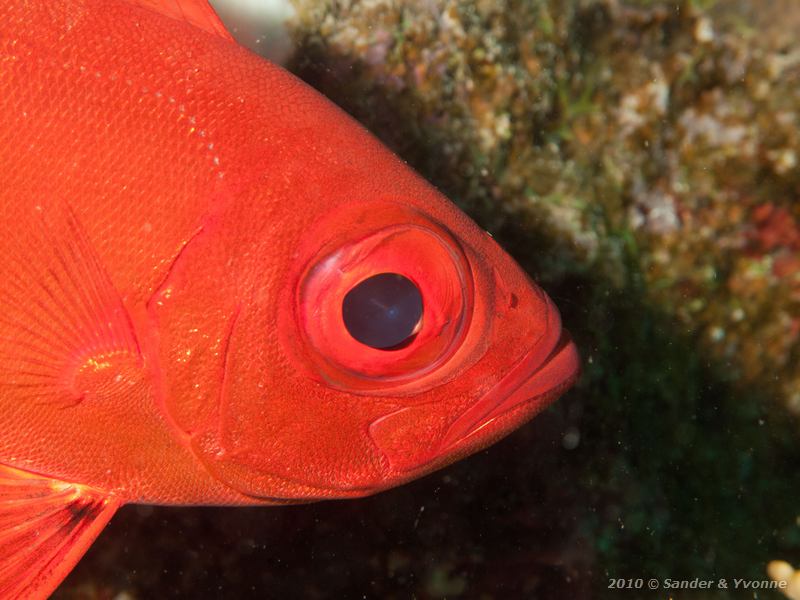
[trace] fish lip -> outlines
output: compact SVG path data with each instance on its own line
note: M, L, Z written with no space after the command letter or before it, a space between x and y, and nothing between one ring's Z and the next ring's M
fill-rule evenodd
M555 390L564 390L572 384L579 372L579 362L577 350L568 332L562 330L549 351L542 358L543 352L537 343L530 349L507 374L476 402L461 414L449 427L440 444L440 453L448 452L514 409L526 404L533 405L530 410L525 411L529 419L557 396L551 393Z

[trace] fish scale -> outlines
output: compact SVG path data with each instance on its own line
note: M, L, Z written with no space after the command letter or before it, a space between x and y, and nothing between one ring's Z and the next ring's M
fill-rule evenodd
M236 45L205 0L0 0L0 278L0 598L46 598L75 564L121 504L132 503L172 505L266 505L363 496L409 481L482 449L524 423L566 390L578 375L578 356L552 302L487 234L340 109L288 73ZM343 319L344 297L356 288L365 307L386 290L359 285L383 273L418 301L393 305L391 318ZM399 343L383 349L351 330L353 321Z

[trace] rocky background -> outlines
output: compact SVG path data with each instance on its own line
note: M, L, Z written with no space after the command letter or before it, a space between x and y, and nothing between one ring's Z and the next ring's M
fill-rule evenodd
M289 68L355 116L494 235L554 298L585 359L585 372L577 388L536 420L495 447L419 482L364 500L279 509L175 509L128 507L122 511L63 587L58 597L459 598L645 598L647 593L608 590L609 578L766 579L765 564L778 558L800 563L800 103L800 3L794 1L498 0L346 1L296 0ZM680 598L753 598L753 593L730 589L681 593Z

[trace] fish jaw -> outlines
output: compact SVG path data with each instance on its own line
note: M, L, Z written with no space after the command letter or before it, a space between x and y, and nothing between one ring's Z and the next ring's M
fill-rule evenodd
M534 417L573 385L580 373L580 359L577 349L568 332L562 330L558 311L547 298L549 324L543 336L533 341L509 371L474 401L454 413L448 423L439 428L438 439L432 443L424 443L424 436L402 434L414 429L410 422L417 420L420 412L430 410L427 406L406 407L386 415L370 425L370 436L385 458L388 465L382 489L400 484L441 468L476 452L498 441Z
M542 363L539 352L529 351L512 370L478 401L460 415L449 428L440 445L440 453L445 454L469 447L474 441L477 445L470 453L486 445L480 443L487 433L493 442L498 438L498 428L502 436L509 433L514 424L508 425L509 417L514 416L519 424L534 416L552 402L557 396L574 382L579 372L579 354L567 331L563 331L555 347Z

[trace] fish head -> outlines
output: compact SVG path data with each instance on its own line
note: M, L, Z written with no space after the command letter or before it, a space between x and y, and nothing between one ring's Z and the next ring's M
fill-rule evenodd
M219 480L248 496L269 500L308 500L368 495L420 476L488 446L533 417L575 382L579 358L552 301L484 230L341 111L294 82L283 96L305 109L301 120L290 105L257 122L280 123L282 138L296 140L290 149L272 145L246 155L282 161L277 177L275 167L248 166L248 171L265 173L239 194L238 205L209 220L198 240L207 239L209 250L187 248L180 260L197 262L197 276L184 278L188 283L208 282L202 290L172 288L173 322L203 332L198 321L223 322L216 347L192 356L209 357L208 368L187 370L193 387L206 375L214 388L198 409L188 392L172 393L172 417L190 435L193 450ZM227 310L209 310L215 296ZM214 254L223 246L227 255L215 263ZM173 405L187 397L186 406Z
M343 209L319 224L320 232L311 234L312 243L286 299L293 308L282 324L283 342L306 377L327 388L328 401L352 408L353 428L371 454L377 478L363 488L369 491L394 485L436 469L489 445L525 422L572 384L578 371L578 355L552 301L487 234L461 213L431 199L431 203L378 201Z
M231 367L229 376L241 382L229 393L215 427L196 439L197 450L219 478L249 496L277 500L306 500L367 495L412 479L487 447L534 416L572 384L578 371L578 355L550 299L487 234L454 207L440 200L426 206L417 194L414 203L394 197L344 204L317 219L301 237L277 294L274 347L262 361L250 350Z

